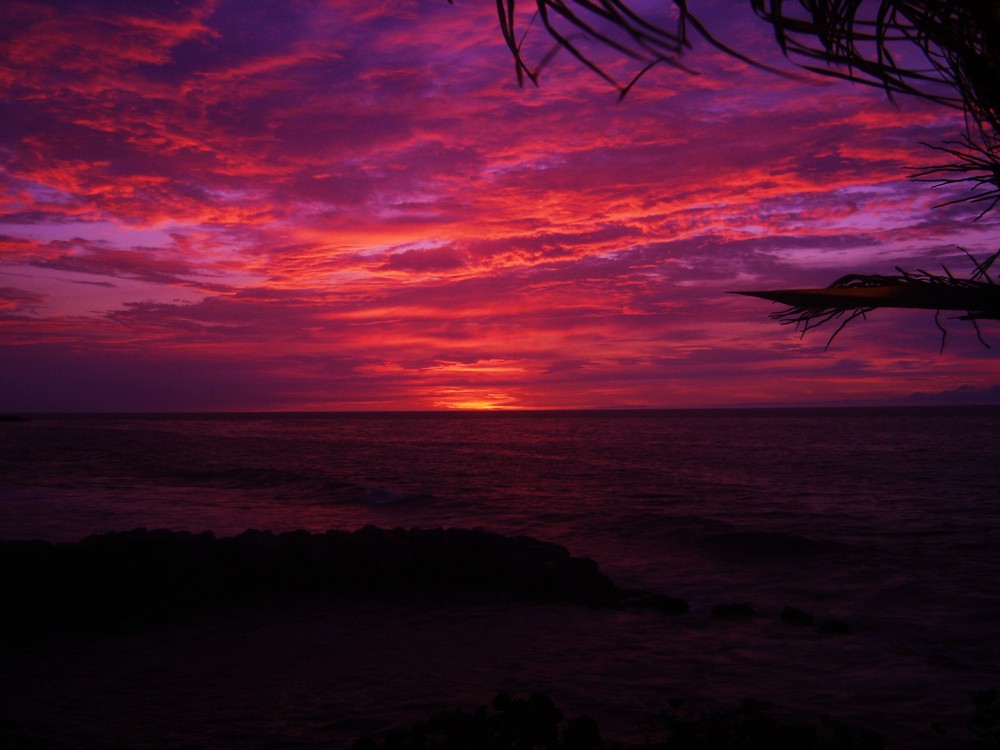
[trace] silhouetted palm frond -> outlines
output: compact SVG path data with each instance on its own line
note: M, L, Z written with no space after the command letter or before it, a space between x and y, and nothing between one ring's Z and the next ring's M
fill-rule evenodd
M801 0L798 4L774 0L751 0L756 14L771 24L778 42L785 54L809 69L822 74L840 76L884 88L888 94L905 93L966 109L975 121L996 134L1000 118L1000 3L992 0Z
M967 110L973 119L996 135L1000 129L1000 0L748 0L754 13L772 26L777 41L785 55L807 69L825 76L841 77L884 88L890 96L903 92ZM556 43L598 74L618 86L609 73L573 40L579 35L636 61L676 63L690 45L689 29L714 46L739 59L758 65L751 57L719 41L689 8L687 0L673 0L673 21L655 20L632 7L626 0L527 0L524 4ZM517 0L496 0L502 32L513 55L519 74L537 82L536 68L522 57L523 36L518 36Z
M946 153L954 158L951 162L918 168L912 179L917 181L934 183L934 187L959 185L964 184L969 187L969 193L962 197L939 203L935 207L950 205L958 203L988 203L973 221L977 221L994 208L1000 200L1000 143L995 139L985 139L984 146L967 135L959 141L946 141L944 145L923 144L932 149Z
M651 67L661 63L692 73L679 59L691 46L689 30L711 45L751 65L782 75L787 74L758 62L718 40L688 8L685 0L673 0L674 18L670 20L654 20L635 10L622 0L530 0L519 7L516 0L496 0L503 36L514 58L518 81L523 84L525 78L537 85L540 71L552 55L548 55L541 61L533 65L522 53L524 39L532 23L537 20L556 44L556 49L562 48L599 76L617 88L623 97ZM643 65L642 69L626 84L618 80L578 42L581 38ZM531 19L525 26L524 31L519 31L517 8L526 6Z
M966 129L960 140L930 147L951 157L948 163L917 168L913 179L941 186L968 186L969 194L938 205L967 202L984 206L975 221L1000 204L1000 0L748 0L751 10L770 25L784 55L807 71L883 88L890 100L903 93L965 111ZM538 19L556 44L613 85L623 97L646 71L661 62L684 68L679 59L690 46L689 31L726 53L762 68L749 57L719 42L692 13L687 0L673 0L673 21L655 23L624 0L526 0L529 14ZM997 258L996 253L967 280L939 274L899 272L898 276L846 275L825 290L792 290L744 293L784 302L792 307L771 316L805 331L846 315L830 340L849 322L879 307L964 310L963 320L1000 319L1000 295L987 270ZM502 31L515 60L519 81L526 77L537 83L539 70L551 57L551 52L534 68L522 56L523 36L517 37L515 0L497 0ZM645 65L627 85L622 85L576 40L584 39Z
M957 158L953 164L924 168L918 178L939 173L939 184L966 182L987 187L987 194L976 192L952 202L990 202L978 218L996 206L1000 188L1000 0L748 0L753 12L772 26L776 40L785 55L808 71L883 88L890 99L899 94L908 94L966 111L968 126L963 141L936 148ZM529 0L519 7L514 0L496 0L502 32L514 58L518 77L537 83L539 70L551 59L551 52L535 65L526 60L521 49L530 23L519 33L517 8L526 6L533 22L537 18L558 49L564 49L625 95L642 75L659 62L688 70L679 60L691 44L688 30L717 48L756 67L767 68L743 53L718 41L688 6L687 0L673 0L673 21L655 20L634 9L626 0ZM629 83L622 84L579 43L581 38L644 65Z
M967 278L956 277L944 266L942 275L919 270L911 273L896 267L898 275L863 275L853 274L841 277L825 289L802 289L744 292L735 293L766 299L788 305L785 309L773 313L769 316L783 324L791 324L802 333L834 320L844 318L828 340L827 347L848 323L878 308L902 308L935 310L939 313L944 310L959 310L965 313L956 319L972 322L981 342L988 347L979 330L977 321L989 319L1000 320L1000 288L988 272L1000 255L1000 249L981 264L963 249L975 266L975 271ZM934 319L942 333L942 350L946 333L937 315Z
M884 88L890 99L902 92L966 111L967 129L961 141L951 141L942 146L929 146L955 158L952 163L921 168L915 179L935 182L938 186L965 183L972 189L967 196L940 204L987 203L976 221L1000 202L1000 1L991 0L801 0L798 4L773 0L751 0L756 14L771 24L783 53L810 71Z

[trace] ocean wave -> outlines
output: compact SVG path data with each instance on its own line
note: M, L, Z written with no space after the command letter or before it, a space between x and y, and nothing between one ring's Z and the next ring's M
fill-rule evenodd
M159 478L166 483L187 486L223 489L263 489L323 481L319 478L292 470L250 466L226 466L222 467L195 469L172 469L168 475Z
M175 470L161 480L169 484L222 490L277 491L285 495L294 496L296 500L321 504L336 503L381 506L434 501L435 497L428 493L412 491L390 486L362 484L331 477L319 471L302 471L264 467L244 466L227 466L215 468Z
M326 480L317 485L307 487L307 494L315 504L334 504L380 506L409 505L434 502L438 499L430 493L414 492L390 487Z
M395 505L434 501L435 497L429 493L410 492L393 488L379 487L362 487L363 502L369 505Z

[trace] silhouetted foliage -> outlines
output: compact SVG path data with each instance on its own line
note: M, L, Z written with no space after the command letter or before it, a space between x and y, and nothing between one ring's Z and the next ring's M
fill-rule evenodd
M1000 200L1000 164L997 160L997 149L995 144L990 150L984 147L966 134L960 141L948 141L943 145L937 146L926 144L929 148L951 155L955 160L946 163L918 168L912 178L916 181L933 182L935 187L960 185L965 184L969 189L969 194L963 197L937 204L938 207L965 202L972 204L989 202L973 221L977 221L994 208Z
M979 330L977 320L1000 319L1000 288L989 275L989 269L1000 255L1000 250L981 263L967 253L976 268L969 278L956 277L945 266L943 275L920 270L911 273L897 267L898 276L849 274L838 279L825 290L784 290L738 293L779 302L790 306L770 316L784 324L793 324L803 334L810 329L836 319L844 319L828 340L827 348L839 332L851 321L881 307L928 309L936 310L935 322L942 333L942 350L948 333L940 321L941 310L962 310L966 313L956 318L972 323L981 342L988 347Z
M967 118L967 129L960 141L933 147L956 158L950 163L920 169L918 180L937 175L938 185L965 182L988 188L985 194L974 192L950 203L992 201L976 219L994 207L1000 198L1000 43L1000 3L993 0L882 0L878 3L836 0L801 0L800 4L772 0L752 0L755 12L772 26L784 54L812 72L882 87L891 99L900 92L964 110Z
M890 97L902 92L964 109L975 122L995 136L1000 118L1000 19L997 3L990 0L883 0L876 2L832 0L802 0L798 4L775 0L751 0L756 14L773 26L776 38L785 54L813 72L882 87ZM914 49L922 53L916 60L912 54ZM921 57L928 65L917 62Z
M976 184L992 186L993 195L1000 187L1000 153L1000 3L995 0L882 0L875 2L832 0L748 0L755 15L772 26L776 40L785 56L810 72L883 88L890 98L902 93L964 110L969 124L963 140L941 150L956 157L964 174ZM691 33L728 54L756 66L766 68L750 56L719 41L684 0L673 0L674 12L671 20L655 19L620 0L535 0L527 5L556 44L625 94L650 67L662 63L685 69L680 58L692 46ZM551 53L533 65L522 53L523 41L531 26L519 30L516 0L497 0L502 33L513 55L519 80L526 78L536 83ZM582 38L645 65L637 76L624 85L577 40ZM924 168L923 176L952 168L948 165ZM978 194L964 200L983 200Z
M941 186L968 185L969 194L940 204L970 203L985 206L974 221L1000 204L1000 2L994 0L836 0L748 0L753 13L773 28L775 39L785 56L806 71L882 88L890 99L902 93L963 110L966 121L965 132L957 139L932 148L952 158L946 163L916 168L913 179ZM661 63L684 69L681 59L695 37L755 66L765 68L743 53L718 41L684 0L674 0L672 17L658 20L622 0L533 0L528 6L557 46L534 65L522 53L525 33L517 25L516 0L497 0L502 32L513 55L519 80L535 82L555 50L563 48L625 95L645 72ZM835 281L829 289L864 290L864 301L847 306L850 295L822 290L798 290L790 308L771 316L805 331L849 313L830 340L850 321L884 306L965 310L964 321L997 318L996 288L985 272L995 254L969 280L921 271L891 276L851 274ZM623 84L578 41L583 38L641 64L640 72ZM944 297L947 306L934 303Z

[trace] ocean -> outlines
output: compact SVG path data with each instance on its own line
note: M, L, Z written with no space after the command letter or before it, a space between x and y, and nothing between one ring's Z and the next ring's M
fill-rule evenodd
M567 715L590 714L607 738L641 745L648 719L676 697L692 707L735 706L747 696L769 701L777 716L831 716L879 731L893 748L972 747L966 724L973 692L1000 687L1000 492L1000 408L996 407L851 409L47 416L0 424L0 539L75 543L90 535L144 528L233 536L251 528L274 531L385 528L478 528L565 545L573 555L591 557L616 584L683 598L691 609L680 617L549 602L374 596L308 601L186 616L145 629L60 634L38 642L2 644L0 732L36 747L340 747L449 709L473 710L499 693L546 692ZM782 618L787 606L847 627L823 629ZM722 617L719 604L750 606L745 617Z

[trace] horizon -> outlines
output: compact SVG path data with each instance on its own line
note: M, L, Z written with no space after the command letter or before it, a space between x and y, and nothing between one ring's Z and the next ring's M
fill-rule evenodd
M985 347L971 324L943 315L944 340L931 311L880 310L849 325L825 348L838 323L802 335L767 318L780 307L728 291L824 287L843 274L946 269L960 277L974 270L965 250L981 260L996 251L1000 218L964 204L934 207L964 193L912 182L910 169L941 160L920 142L940 144L962 133L962 112L904 96L890 103L881 89L810 76L782 59L770 29L742 4L706 0L691 7L719 38L791 78L752 68L696 39L684 62L696 75L656 65L624 97L564 51L551 58L538 87L520 87L493 8L434 0L374 9L370 3L144 3L123 0L108 8L14 1L2 11L10 39L0 69L8 93L0 132L0 414L254 413L733 409L876 407L910 400L1000 400L1000 326L980 322ZM522 52L537 61L553 44L540 28L531 29ZM625 81L637 72L625 60L600 60Z
M934 394L923 394L925 399L904 399L899 401L789 404L761 404L749 406L633 407L551 408L529 408L507 407L458 409L452 408L394 410L323 410L301 411L282 410L258 411L147 411L143 412L121 411L94 412L90 411L64 412L0 412L0 420L73 417L141 418L146 417L186 419L191 418L241 417L254 418L281 417L360 417L493 415L616 415L670 413L809 411L868 411L891 410L992 409L1000 408L1000 396L989 396L1000 388L969 394L969 400L936 398Z

